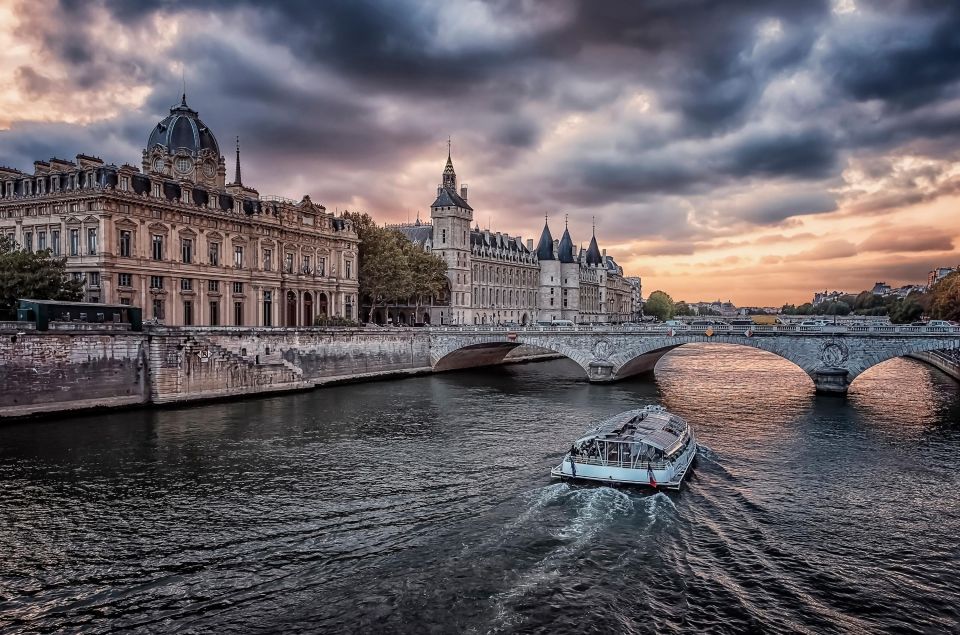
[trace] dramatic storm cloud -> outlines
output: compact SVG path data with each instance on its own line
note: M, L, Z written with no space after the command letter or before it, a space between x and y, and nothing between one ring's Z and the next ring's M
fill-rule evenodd
M882 279L892 283L920 282L931 267L958 264L956 213L960 190L960 3L898 0L777 1L639 0L460 1L426 0L293 2L133 1L39 3L15 0L0 7L0 45L5 50L0 101L0 163L27 170L34 160L85 152L116 163L137 163L149 131L179 97L183 74L189 102L212 128L225 151L241 136L245 180L264 193L296 197L308 193L331 208L363 210L388 223L427 214L452 135L454 162L482 226L535 239L548 213L556 234L566 214L576 242L588 242L594 217L599 242L632 274L643 276L645 295L657 287L690 301L725 296L745 305L804 301L813 289L839 286L854 292Z

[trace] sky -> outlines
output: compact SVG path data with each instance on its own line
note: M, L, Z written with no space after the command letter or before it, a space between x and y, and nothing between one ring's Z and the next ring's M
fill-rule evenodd
M381 223L428 217L451 137L454 164L481 227L537 240L547 214L555 237L567 217L574 242L588 244L595 217L597 241L632 275L642 276L645 296L657 288L686 301L729 299L742 306L807 302L815 290L859 291L880 280L893 284L922 283L931 267L960 265L960 2L919 0L769 0L718 2L710 0L347 0L256 2L113 0L0 0L0 164L31 171L33 160L91 154L110 162L138 164L150 130L178 100L185 80L188 101L217 136L233 174L233 137L241 136L243 180L263 193L298 199L306 193L332 210L366 211Z

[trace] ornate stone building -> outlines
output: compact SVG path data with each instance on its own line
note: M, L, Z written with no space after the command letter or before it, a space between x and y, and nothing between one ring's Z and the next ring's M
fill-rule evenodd
M55 255L67 257L67 272L86 282L86 301L128 304L143 307L145 318L160 320L169 325L214 325L281 326L310 325L321 315L357 318L357 236L349 219L338 218L305 196L299 201L263 195L242 183L238 142L234 182L226 183L225 161L214 134L187 105L185 96L150 133L140 167L106 164L99 158L79 154L75 160L35 161L33 175L9 168L0 168L0 231L28 250L51 249Z
M461 324L525 324L563 319L578 323L625 322L639 317L640 279L624 277L622 268L611 257L600 251L594 234L588 249L575 251L569 231L566 226L561 240L555 242L546 222L536 249L530 239L525 244L521 238L481 229L474 224L473 209L467 201L468 190L465 184L459 188L450 153L431 210L431 223L393 225L418 245L439 255L447 262L449 287L443 302L421 309L421 315L412 316L411 307L394 307L392 314L380 316L404 323Z

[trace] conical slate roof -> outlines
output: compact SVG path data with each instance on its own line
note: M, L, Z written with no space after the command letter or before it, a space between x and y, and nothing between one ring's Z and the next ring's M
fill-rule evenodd
M539 241L538 246L536 251L538 260L554 260L553 245L553 239L548 225L545 221L545 225Z
M561 263L571 263L575 262L572 240L566 227L559 244L558 249L558 258Z
M597 243L595 235L593 235L586 254L586 263L589 265L598 265L602 264L602 256Z

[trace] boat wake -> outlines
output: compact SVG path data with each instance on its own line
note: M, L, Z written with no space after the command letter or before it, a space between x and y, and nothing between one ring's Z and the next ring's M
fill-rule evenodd
M494 608L493 632L516 625L517 617L510 607L519 599L561 577L568 568L576 565L583 553L592 549L599 536L616 522L632 515L639 510L636 501L642 501L643 516L655 518L664 507L673 508L673 502L663 493L635 497L621 490L605 486L577 488L565 483L559 483L540 489L528 508L508 526L536 524L541 525L555 522L545 517L555 515L553 508L557 508L572 517L561 526L548 531L549 536L562 543L553 548L524 571L519 572L506 589L491 598Z

